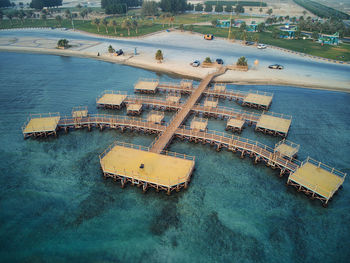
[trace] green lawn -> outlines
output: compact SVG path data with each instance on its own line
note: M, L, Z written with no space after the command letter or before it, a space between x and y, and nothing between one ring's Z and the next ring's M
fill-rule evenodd
M212 14L181 14L175 16L174 24L178 25L181 24L190 24L204 22L210 22L215 19L227 20L230 19L230 15ZM169 18L160 18L155 21L155 22L160 23L167 23L169 22ZM247 18L247 16L243 16L239 15L240 16L232 16L233 19L238 19Z
M273 38L271 33L264 32L262 33L247 33L247 41L253 41L256 36L258 36L259 42L262 43L279 47L316 56L332 59L336 59L346 61L350 61L350 44L341 44L337 46L326 45L322 46L318 43L311 40L301 40L277 39ZM212 34L215 36L228 38L228 28L215 28L211 26L193 26L193 31L203 34ZM237 28L232 29L232 34L235 39L242 39L242 34ZM184 28L188 30L188 25ZM341 58L342 55L345 58Z
M12 24L7 20L3 20L0 25L0 29L14 28L37 27L55 27L72 28L72 24L71 21L66 19L61 22L61 27L55 19L48 19L46 22L42 20L34 19L26 19L23 24L18 20L13 20ZM115 36L128 36L128 32L127 29L121 28L121 22L122 18L116 19L118 24L117 29L117 34L114 33L114 27L108 27L108 34L104 26L100 26L100 31L98 32L97 26L92 24L90 20L82 21L84 20L74 20L74 25L76 29L88 32L102 35ZM130 29L130 37L143 35L163 30L168 28L167 24L163 26L162 24L154 24L150 21L139 22L138 32L137 34L135 29Z

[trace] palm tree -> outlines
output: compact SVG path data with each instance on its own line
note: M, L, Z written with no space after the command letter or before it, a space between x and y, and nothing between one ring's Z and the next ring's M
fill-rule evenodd
M247 59L243 56L239 58L236 64L238 66L247 66Z
M57 44L58 47L61 48L59 47L67 48L68 46L69 41L66 39L60 39Z
M184 26L185 25L181 24L180 23L179 28L183 33L184 29Z
M123 28L128 30L128 34L130 37L130 33L131 23L129 19L125 19L122 24L122 26Z
M14 16L13 17L13 13L9 13L6 15L7 17L10 21L10 22L12 26L12 20Z
M0 25L3 19L3 13L1 11L0 9Z
M138 34L138 22L136 20L132 20L132 27L136 29L135 30L136 34Z
M193 31L193 27L194 29L193 24L190 24L189 27L190 32L192 33Z
M71 13L69 9L66 9L65 11L65 15L67 19L70 19L71 17Z
M55 18L59 24L60 27L62 22L62 17L59 15L58 14Z
M87 12L85 8L84 10L83 10L79 13L80 15L83 19L83 21L85 21L85 17L87 14Z
M44 13L43 15L42 13L41 18L45 23L45 26L47 26L47 17Z
M215 19L211 21L212 26L215 27L216 27L218 23L219 22Z
M102 21L102 23L105 27L106 32L108 35L108 22L106 18L105 17Z
M110 26L114 28L114 33L117 34L116 30L117 26L117 22L114 20L110 20L109 22L109 26Z
M24 14L23 10L21 10L18 15L18 17L21 21L21 22L23 26L23 21L25 16L25 12Z
M115 49L111 46L113 45L109 45L108 50L109 53L114 53L115 51Z
M155 59L160 63L161 63L163 59L163 55L161 50L157 50L156 54L155 55Z
M97 26L98 33L99 32L100 26L100 19L96 18L92 21L92 25L93 24Z

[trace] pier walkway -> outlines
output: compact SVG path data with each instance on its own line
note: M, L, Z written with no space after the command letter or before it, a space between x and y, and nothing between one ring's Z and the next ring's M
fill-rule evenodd
M170 124L153 145L150 152L159 153L166 147L171 140L176 130L183 122L190 112L192 108L199 99L204 91L212 80L214 78L225 73L227 69L226 67L221 67L218 71L208 75L202 80L197 89L193 92L179 112L177 113Z

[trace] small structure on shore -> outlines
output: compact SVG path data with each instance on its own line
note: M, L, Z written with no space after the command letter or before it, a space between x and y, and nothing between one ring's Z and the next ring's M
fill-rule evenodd
M332 35L326 34L320 34L318 40L318 42L322 44L337 45L339 44L339 32L336 32L336 33Z

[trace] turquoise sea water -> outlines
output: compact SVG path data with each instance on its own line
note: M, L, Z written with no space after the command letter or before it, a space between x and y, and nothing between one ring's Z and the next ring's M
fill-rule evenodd
M125 112L96 110L95 99L104 89L118 89L132 93L134 84L139 77L155 78L159 77L165 81L180 81L168 76L130 67L86 59L40 55L8 53L0 53L0 262L346 262L350 256L350 183L348 177L342 189L330 203L328 209L323 208L319 201L306 198L303 194L285 186L286 178L279 178L277 172L261 164L254 166L251 159L240 159L238 155L224 151L217 153L212 147L182 142L175 140L169 150L196 156L196 170L188 189L170 196L150 190L144 195L139 188L130 186L122 190L119 184L101 177L98 155L115 140L147 145L152 142L154 136L111 130L89 132L85 130L74 131L55 138L22 140L21 127L29 113L56 112L69 114L73 106L88 105L90 112L121 114ZM301 145L299 157L302 161L308 155L350 174L350 95L345 93L274 86L231 86L240 89L255 89L275 92L271 111L293 115L292 126L288 138ZM255 132L248 126L240 136L258 140L273 146L279 139ZM225 121L211 119L208 128L223 131ZM221 105L240 108L235 102L222 101Z

